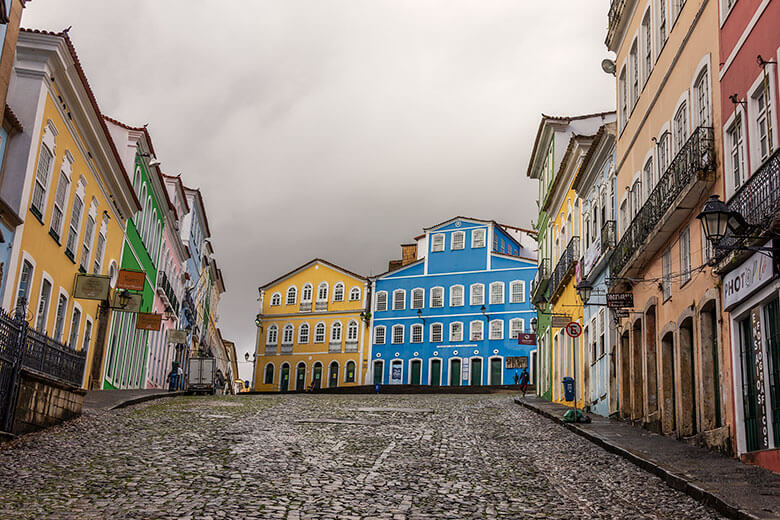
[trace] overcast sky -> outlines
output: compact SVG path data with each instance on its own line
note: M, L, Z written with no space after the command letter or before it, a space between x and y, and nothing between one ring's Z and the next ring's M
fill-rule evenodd
M217 260L228 286L219 310L222 335L236 342L239 357L254 349L257 287L317 256L368 276L385 271L389 259L400 258L400 245L428 227L455 215L474 216L529 228L536 215L536 186L524 177L541 113L559 115L614 110L614 78L601 72L609 0L440 0L239 0L228 2L197 0L34 0L24 11L22 26L58 31L72 25L70 34L103 112L124 122L148 127L165 173L181 174L187 185L203 190ZM251 366L243 365L242 377L251 378Z

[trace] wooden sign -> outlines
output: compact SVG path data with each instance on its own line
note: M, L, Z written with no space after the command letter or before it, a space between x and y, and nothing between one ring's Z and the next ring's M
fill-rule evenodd
M530 333L519 333L518 336L518 344L523 345L536 345L536 334Z
M168 343L183 344L187 343L187 331L178 329L169 329L168 332Z
M145 282L145 273L142 271L137 271L125 269L121 269L119 272L116 287L118 288L139 291L143 291Z
M139 313L142 303L142 295L138 293L126 293L121 298L118 293L121 291L115 291L111 303L111 309L117 311Z
M95 275L77 274L75 279L73 292L74 298L96 300L104 301L108 300L110 289L110 277L103 275Z
M566 315L555 315L555 314L551 316L551 326L557 328L561 328L565 327L572 321L570 316Z
M138 313L136 323L136 330L159 331L161 326L162 314L154 313Z

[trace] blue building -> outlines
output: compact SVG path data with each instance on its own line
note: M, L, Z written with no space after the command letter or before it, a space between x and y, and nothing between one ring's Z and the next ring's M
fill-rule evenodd
M391 271L373 278L373 327L370 369L374 383L392 384L457 385L512 384L515 373L526 367L532 371L536 345L520 345L520 336L525 343L533 343L528 335L535 312L527 296L527 290L536 272L536 243L532 232L486 220L457 217L423 231L414 244L404 245L403 261L391 262Z

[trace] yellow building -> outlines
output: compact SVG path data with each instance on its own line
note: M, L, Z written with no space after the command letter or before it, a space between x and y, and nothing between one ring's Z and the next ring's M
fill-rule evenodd
M14 168L12 175L18 175L18 199L13 203L24 221L16 230L9 265L9 281L3 296L3 307L10 309L24 303L30 326L77 350L88 349L85 384L92 369L94 353L104 351L95 341L99 328L98 301L73 298L74 279L78 272L116 276L121 255L126 219L141 209L70 40L64 32L59 34L22 30L18 37L17 57L9 91L9 101L17 110L29 139L17 141L8 152ZM102 367L101 359L95 359L97 372Z
M362 311L366 308L368 279L321 259L315 259L260 287L260 325L257 337L254 391L303 391L313 386L317 388L330 388L338 386L353 386L365 383L370 345L367 325Z

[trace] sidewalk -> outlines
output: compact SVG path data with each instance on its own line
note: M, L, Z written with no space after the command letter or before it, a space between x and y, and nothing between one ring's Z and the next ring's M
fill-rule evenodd
M152 389L150 390L96 390L88 391L84 399L83 412L112 410L150 400L184 395L184 392L170 392L160 389Z
M748 519L780 519L780 475L701 448L695 447L674 439L656 434L622 421L617 421L591 414L592 422L588 424L563 424L560 418L569 407L543 400L535 396L528 396L525 401L515 399L516 403L558 422L569 429L611 452L620 455L642 468L657 475L671 486L733 518Z

